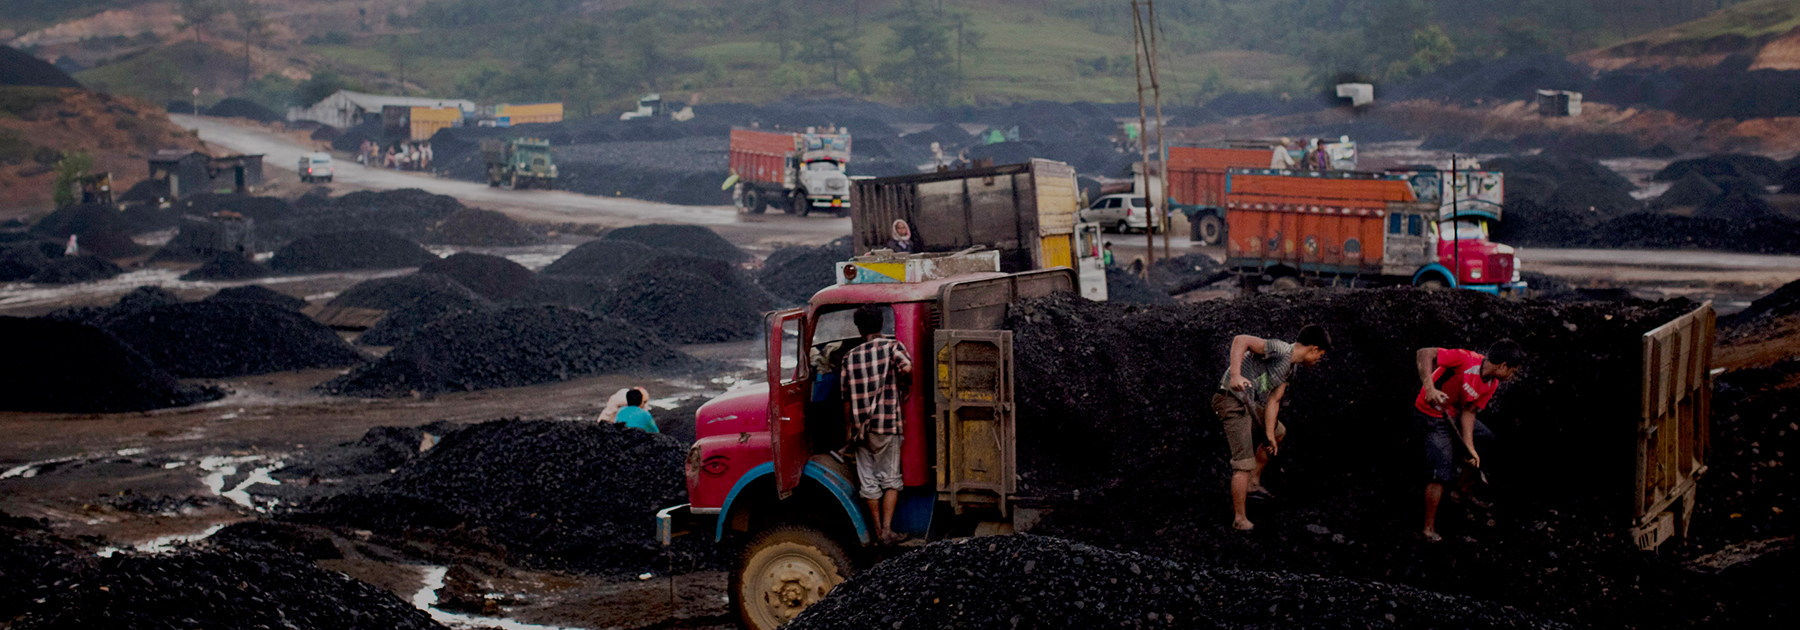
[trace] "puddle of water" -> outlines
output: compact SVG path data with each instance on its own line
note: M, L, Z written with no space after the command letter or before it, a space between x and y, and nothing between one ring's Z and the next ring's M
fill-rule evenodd
M278 461L268 466L259 467L251 471L244 480L230 490L219 495L245 507L262 512L275 505L277 501L273 499L264 499L269 504L260 507L256 505L248 490L255 485L280 485L279 481L272 478L269 473L284 467L286 463Z
M468 247L446 246L428 246L427 250L444 257L457 253L466 252L500 256L534 271L540 270L576 247L572 244L548 244L544 245L511 247Z
M176 545L205 539L226 527L227 523L217 523L198 533L173 535L160 537L134 545L128 550L143 553L159 554L173 551ZM127 549L115 547L107 547L95 552L98 557L108 558Z
M74 461L83 458L78 455L36 461L14 467L0 473L0 479L16 478L34 478L43 466Z
M443 587L448 568L440 566L425 566L422 572L423 586L411 597L411 604L417 608L428 613L434 620L449 627L458 629L475 628L487 628L503 630L582 630L574 627L538 625L520 622L509 619L448 612L435 608L438 601L437 591Z

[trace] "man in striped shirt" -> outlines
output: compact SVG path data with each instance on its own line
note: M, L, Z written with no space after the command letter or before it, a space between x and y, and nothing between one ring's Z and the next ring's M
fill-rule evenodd
M846 408L846 418L850 421L851 443L856 445L856 464L860 495L867 501L878 539L884 544L894 544L902 538L891 530L899 490L903 487L900 459L903 423L900 406L901 377L912 374L912 362L904 346L896 340L882 335L884 317L880 308L865 304L854 311L853 320L864 341L845 357L841 380Z

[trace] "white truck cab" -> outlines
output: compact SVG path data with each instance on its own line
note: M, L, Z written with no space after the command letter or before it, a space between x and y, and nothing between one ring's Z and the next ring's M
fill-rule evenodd
M333 181L334 167L332 156L328 153L316 152L302 155L299 159L298 170L302 182L310 183L322 181L327 182Z

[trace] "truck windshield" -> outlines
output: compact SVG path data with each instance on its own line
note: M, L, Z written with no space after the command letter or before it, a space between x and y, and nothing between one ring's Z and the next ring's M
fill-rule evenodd
M835 341L860 337L853 320L854 306L826 312L818 316L812 340L815 346ZM884 305L877 305L883 315L883 334L890 335L894 334L894 315L891 307Z
M1487 227L1485 223L1473 221L1459 221L1451 222L1447 221L1440 223L1440 240L1480 240L1487 238Z
M808 171L837 171L842 169L837 162L829 161L815 161L807 164L806 167Z

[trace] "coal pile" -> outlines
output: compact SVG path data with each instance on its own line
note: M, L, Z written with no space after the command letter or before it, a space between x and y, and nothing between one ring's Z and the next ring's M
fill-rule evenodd
M447 277L490 300L501 301L517 296L528 290L536 275L520 264L499 256L463 252L454 254L444 259L432 261L420 267L418 274L435 274Z
M91 306L62 308L45 315L46 319L90 324L104 328L107 323L115 319L163 305L181 303L180 298L168 290L155 286L140 286L120 297L111 307L97 307Z
M150 261L205 261L223 253L245 253L256 249L253 220L218 220L201 217L184 216L179 219L180 228L177 234L151 256Z
M463 208L454 212L431 228L432 236L427 242L454 245L484 247L505 246L520 246L544 243L544 238L502 213L474 208Z
M818 291L834 284L836 263L848 260L853 254L849 237L844 237L822 246L796 246L779 249L769 255L756 275L756 282L785 305L804 304Z
M1676 181L1691 173L1696 173L1704 177L1713 178L1722 176L1759 179L1766 184L1775 181L1781 173L1782 166L1774 160L1766 157L1741 154L1723 154L1699 158L1674 161L1651 177L1655 181Z
M1487 602L1382 583L1313 575L1204 568L1135 553L1118 552L1047 537L1016 535L942 541L883 563L837 587L826 598L805 611L792 625L795 630L910 627L1041 628L1159 627L1164 628L1536 628L1567 626Z
M242 118L264 123L285 122L285 117L262 105L245 99L233 97L224 99L202 112L208 116L230 118Z
M1231 276L1232 272L1209 255L1195 253L1168 258L1158 258L1150 268L1149 283L1159 290L1171 295L1179 295L1211 284Z
M1707 461L1708 471L1699 490L1708 498L1698 505L1694 525L1705 527L1699 534L1708 548L1748 540L1762 540L1795 535L1800 528L1791 509L1797 479L1784 456L1791 452L1800 453L1800 429L1795 423L1800 420L1800 390L1793 385L1800 376L1800 361L1790 358L1764 368L1743 369L1727 373L1717 380L1713 402L1713 436Z
M355 285L329 302L329 306L364 308L387 311L387 316L359 337L356 342L367 345L395 345L427 325L456 313L489 310L493 304L459 283L444 276L435 274L413 274L406 276L370 280Z
M360 363L364 358L328 328L288 308L258 301L212 300L200 302L163 305L107 321L105 329L173 375L184 378L217 378L325 367L338 367Z
M1718 318L1718 323L1721 328L1732 329L1761 324L1800 313L1800 281L1788 283L1757 299L1744 309L1736 313Z
M763 314L774 307L776 299L751 281L744 271L719 259L677 254L666 254L617 281L616 289L601 311L650 329L666 343L677 344L733 341L754 338L760 331Z
M310 528L280 521L252 520L231 524L206 538L207 544L233 550L282 554L290 554L310 560L326 560L339 559L344 556L328 535Z
M658 249L633 241L601 239L584 243L558 258L542 270L542 275L585 276L605 278L615 278L630 272L658 255Z
M44 270L52 261L35 242L26 241L0 245L0 282L12 282L25 280Z
M8 46L0 46L0 86L36 86L60 88L80 88L83 86L56 66L31 55Z
M471 425L448 434L427 453L402 465L393 477L367 490L342 494L295 508L283 518L296 521L346 526L420 538L444 538L502 550L507 562L524 566L576 570L609 574L633 574L662 566L663 551L653 538L653 516L658 509L685 501L684 449L676 440L611 423L506 419ZM705 551L707 544L689 548Z
M1492 237L1495 241L1514 245L1579 246L1587 244L1603 222L1638 211L1643 206L1629 194L1635 188L1629 181L1597 162L1580 158L1539 155L1492 159L1483 164L1485 168L1506 173L1507 201L1504 220L1494 225Z
M734 263L748 261L751 256L711 230L703 226L671 224L651 224L620 228L607 233L603 238L607 240L637 242L651 247L677 250Z
M210 217L219 213L230 212L259 223L273 223L296 218L295 207L285 200L277 197L256 196L233 193L200 193L185 196L172 206L184 215L191 217Z
M457 215L469 209L452 197L428 193L417 189L353 192L335 198L309 195L301 199L279 218L252 216L257 222L257 238L261 243L282 244L310 235L346 231L385 231L413 241L422 243L475 246L522 239L519 226L485 215L468 215L452 220ZM286 202L277 199L272 202L285 206Z
M1170 295L1123 268L1114 266L1105 269L1108 295L1108 301L1126 304L1167 304L1175 301Z
M182 406L219 397L219 392L184 386L150 360L101 329L76 322L0 317L0 343L15 360L0 362L0 404L10 411L34 411L72 413L104 413L137 411Z
M613 291L609 282L604 279L587 276L539 275L526 290L506 302L512 305L527 305L550 304L602 313L612 299Z
M245 286L224 288L207 297L204 301L249 301L269 304L290 310L297 311L305 308L307 304L305 300L282 293L276 291L260 285L249 285Z
M31 233L53 239L60 242L66 242L70 235L75 235L82 252L106 258L122 258L136 255L144 252L144 247L132 241L130 237L134 230L120 211L110 206L98 204L85 204L61 208L42 218L30 228Z
M321 390L334 394L357 396L399 396L413 392L434 393L521 386L630 370L657 371L694 367L696 361L658 339L655 334L620 319L557 306L522 306L493 311L462 312L437 322L404 339L384 357L319 386Z
M265 277L274 273L268 267L254 261L241 252L221 252L200 266L182 275L181 280L241 280Z
M696 422L698 409L710 400L704 396L694 396L682 400L669 410L652 405L648 409L661 434L671 437L685 447L692 444L696 438Z
M370 428L357 441L340 444L332 448L312 450L289 459L286 466L273 474L284 480L314 479L335 481L374 475L383 481L398 468L425 454L446 436L464 426L458 423L438 421L421 426L378 426ZM280 490L279 486L263 490Z
M52 259L35 274L28 278L29 282L40 284L73 284L108 279L122 274L124 270L110 261L90 254L82 254L77 256L61 257Z
M284 273L309 273L350 270L417 267L438 260L437 256L415 243L390 233L378 231L360 231L317 234L303 237L276 251L268 264L273 270Z
M96 569L58 585L58 593L13 624L14 629L139 628L293 628L323 630L348 629L442 629L430 616L389 592L339 573L318 568L301 557L264 550L246 552L199 546L157 555L123 554L100 560Z
M1667 596L1694 587L1677 567L1644 564L1625 532L1634 460L1635 405L1638 392L1642 333L1694 308L1692 302L1510 302L1482 294L1387 289L1370 291L1305 291L1169 306L1136 306L1058 296L1015 305L1007 321L1015 336L1019 416L1032 418L1036 430L1020 433L1018 452L1023 496L1040 497L1052 511L1034 532L1231 568L1281 566L1287 570L1396 582L1446 593L1471 595L1549 615L1573 608L1586 623L1648 624L1689 600ZM1495 511L1448 506L1440 520L1448 552L1421 545L1416 538L1420 477L1417 439L1408 409L1419 387L1413 367L1415 349L1428 346L1481 348L1502 336L1518 340L1532 357L1519 377L1502 388L1482 418L1506 446L1483 465L1494 484ZM1231 531L1224 482L1228 474L1226 446L1210 407L1232 334L1290 338L1305 323L1322 323L1334 338L1335 349L1324 363L1297 373L1281 408L1289 437L1265 478L1281 500L1252 507L1257 530L1250 537ZM1637 580L1641 590L1607 589L1598 581ZM1536 464L1560 461L1553 471Z
M1716 216L1682 216L1640 211L1602 223L1594 228L1582 244L1605 247L1657 249L1693 249L1773 254L1800 254L1800 221L1782 216L1758 215L1738 220Z
M94 562L92 551L72 541L52 535L44 523L37 520L15 517L0 511L0 620L13 620L45 599L57 593L59 584L65 584Z

